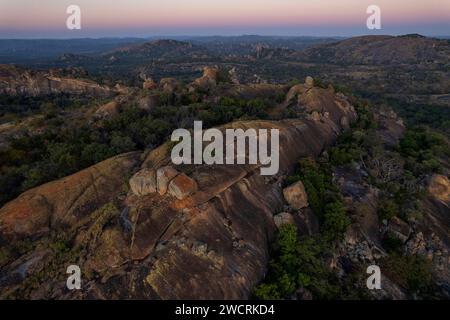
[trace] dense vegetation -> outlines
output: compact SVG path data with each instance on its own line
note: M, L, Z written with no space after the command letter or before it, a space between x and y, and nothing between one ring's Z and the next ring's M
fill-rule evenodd
M333 184L332 175L334 168L347 167L351 170L362 167L368 174L367 181L379 190L379 202L378 213L380 221L398 217L402 219L420 219L421 204L424 194L423 187L423 178L428 174L442 171L441 158L449 156L448 143L444 135L424 127L408 129L398 145L390 147L384 144L378 135L378 123L375 119L373 108L365 101L357 99L354 104L358 112L359 118L349 131L342 134L335 145L317 162L311 159L302 159L296 173L286 179L287 184L301 180L305 186L310 207L318 218L321 226L319 234L312 236L299 236L295 225L286 225L280 228L274 241L268 273L263 283L256 287L254 291L255 297L261 299L276 299L297 298L296 293L302 293L306 288L316 299L337 299L368 298L365 291L359 289L365 287L363 280L366 276L360 265L345 276L339 279L329 267L330 254L342 236L350 222L347 211L338 188ZM383 270L387 270L389 277L398 283L412 295L431 298L436 290L433 286L433 275L430 262L419 256L411 256L404 253L403 243L395 236L387 232L383 241L383 247L390 254L381 261Z
M306 158L300 161L297 173L286 180L289 183L301 180L305 186L310 206L319 219L321 226L321 231L319 235L298 237L297 230L294 225L285 225L279 231L273 246L273 252L269 267L269 272L264 282L255 289L254 293L257 298L264 299L280 299L289 298L298 288L304 288L309 290L315 298L324 299L333 299L347 294L341 290L346 286L341 286L336 277L326 265L327 259L332 251L335 241L341 238L350 222L347 212L343 203L337 187L333 184L330 169L326 163L320 164L309 158Z
M125 105L119 115L107 120L94 123L88 121L71 123L66 117L66 111L77 112L83 100L76 99L70 100L64 96L51 96L43 98L3 98L3 103L10 105L10 112L4 115L4 119L12 120L10 114L15 113L16 117L22 115L33 115L38 116L31 124L27 133L12 138L7 149L0 151L0 206L30 188L52 180L66 176L115 155L134 150L152 149L167 139L173 130L180 127L191 128L194 120L202 120L207 127L215 126L238 119L248 118L267 118L268 106L276 102L265 99L253 99L249 100L229 98L224 98L217 104L203 102L197 96L192 103L192 97L174 97L161 93L162 106L155 107L150 111L142 110L132 103ZM32 134L36 127L46 127L42 134ZM101 101L94 101L89 105L98 105Z

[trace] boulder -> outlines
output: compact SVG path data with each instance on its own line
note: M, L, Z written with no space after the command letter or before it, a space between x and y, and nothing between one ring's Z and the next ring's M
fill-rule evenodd
M308 76L307 76L305 80L305 87L309 89L314 87L314 79L312 77Z
M283 226L289 224L295 224L295 222L293 217L290 213L282 212L284 213L280 213L274 216L274 222L278 229L279 229Z
M300 180L292 185L284 189L283 188L283 193L284 197L290 206L295 209L300 209L304 208L308 206L308 198L303 184Z
M138 107L141 109L149 111L150 110L155 107L159 105L160 101L160 96L157 94L153 94L155 95L149 95L142 98L138 101Z
M218 81L219 70L217 68L211 67L205 67L203 71L203 76L195 80L193 84L195 86L204 90L206 90L216 86Z
M321 120L321 116L319 112L317 111L313 111L309 116L308 118L314 121L319 121Z
M229 76L232 83L238 85L240 84L239 77L239 76L235 67L233 67L229 72Z
M450 203L450 184L449 179L445 176L437 174L434 174L431 178L430 182L428 186L428 191L432 197L445 204L449 205Z
M101 106L97 109L95 113L95 117L99 119L108 119L117 115L119 112L120 107L118 102L116 101L112 101L110 102L105 104Z
M218 77L219 71L217 68L213 67L205 67L203 71L203 77L209 78L210 79L214 81L217 81Z
M168 191L169 189L169 194L170 194L180 200L182 200L191 195L196 191L197 191L197 185L196 181L192 179L183 173L182 173L178 175L169 183Z
M340 123L342 127L342 128L347 129L350 127L349 119L345 116L343 116L340 121Z
M156 175L155 171L147 168L144 168L139 171L130 179L129 183L132 191L135 195L139 196L143 196L151 194L156 192L157 188L156 181Z
M156 173L157 185L157 190L160 195L164 195L167 191L170 181L178 175L178 171L177 170L170 166L166 166L158 169Z
M153 79L149 78L147 78L143 83L143 89L150 90L156 89L158 85L157 84Z
M159 85L162 90L167 93L173 93L178 86L179 84L178 80L174 78L164 78L160 80L160 85Z

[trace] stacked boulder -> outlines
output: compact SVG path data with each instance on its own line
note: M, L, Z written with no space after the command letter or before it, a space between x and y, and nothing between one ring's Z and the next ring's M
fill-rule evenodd
M155 170L144 168L133 175L129 182L131 190L135 195L140 197L158 193L162 196L168 194L180 200L184 199L196 192L198 187L196 181L185 174L179 172L171 166L164 166L155 171Z

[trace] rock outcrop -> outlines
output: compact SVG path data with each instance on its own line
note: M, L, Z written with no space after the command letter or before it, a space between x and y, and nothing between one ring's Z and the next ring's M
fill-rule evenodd
M143 85L143 89L149 90L153 90L157 88L158 86L158 85L153 79L149 78L148 78L144 80Z
M102 206L115 198L125 186L123 178L136 164L139 154L135 152L121 155L111 158L65 178L42 185L24 193L14 200L0 208L0 239L11 241L27 238L36 238L46 235L49 231L70 225L75 225L79 219L86 216L94 209Z
M428 187L428 191L432 197L444 204L446 204L449 208L450 206L450 182L448 178L445 176L436 174L432 176Z
M3 294L38 298L81 299L93 298L188 299L239 299L248 298L253 287L264 277L269 256L269 246L276 228L273 215L284 210L285 202L279 178L293 169L300 158L307 156L315 157L334 142L341 131L340 119L345 116L351 122L357 118L352 106L345 100L313 88L323 100L316 102L310 97L304 101L329 112L329 117L321 121L294 119L275 121L237 121L218 129L280 129L280 174L268 179L260 174L260 165L171 165L170 144L166 143L150 152L140 163L140 168L134 169L139 153L132 153L116 157L67 178L30 190L0 209L0 239L35 237L37 246L48 247L50 230L67 230L58 234L73 247L70 255L61 255L55 260L56 252L45 253L38 250L40 274L49 275L40 281L39 289L32 289L25 278L18 276L13 279L10 275L16 275L21 265L17 259L5 262L0 277L0 290ZM69 292L65 286L65 265L77 263L85 274L83 290ZM127 195L120 191L129 175L131 190ZM31 264L32 256L23 256L21 262ZM59 272L51 272L46 269L55 270L57 264Z
M100 85L92 80L86 79L72 78L59 76L39 71L33 71L24 69L10 65L0 65L0 93L8 95L25 95L32 96L45 95L53 93L87 94L97 96L110 96L114 94L115 90L108 87Z
M99 107L95 112L95 113L94 117L98 119L109 119L119 114L120 110L120 105L117 101L113 100L113 101L107 103Z
M148 111L161 104L160 103L160 95L158 94L149 94L151 95L146 95L138 100L137 102L137 106L141 109Z
M197 88L203 90L207 90L213 88L217 85L218 79L219 71L217 68L211 67L205 67L203 71L203 75L192 83L192 88Z

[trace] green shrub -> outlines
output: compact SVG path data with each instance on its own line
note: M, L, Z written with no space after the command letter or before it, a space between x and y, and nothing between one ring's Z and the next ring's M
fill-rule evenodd
M285 225L278 231L273 247L272 257L269 263L269 272L264 282L255 288L253 293L256 298L261 299L285 299L291 296L300 287L306 288L313 293L314 297L321 299L329 299L336 298L339 294L339 290L336 282L333 273L328 270L323 259L324 255L330 250L326 242L319 238L308 237L298 238L296 225Z
M432 268L430 262L419 256L404 256L394 253L389 256L382 261L382 267L391 279L411 292L427 294L433 287L433 277Z
M325 234L330 240L337 239L343 235L350 223L350 219L348 218L346 209L341 201L337 201L327 204L325 207L324 222L324 226Z
M382 241L382 244L384 248L389 253L401 253L403 246L403 241L401 240L396 236L393 234L390 233L386 234Z
M394 200L390 199L386 199L379 204L378 211L378 215L381 220L385 219L388 220L398 215L399 209L398 205L397 204Z

